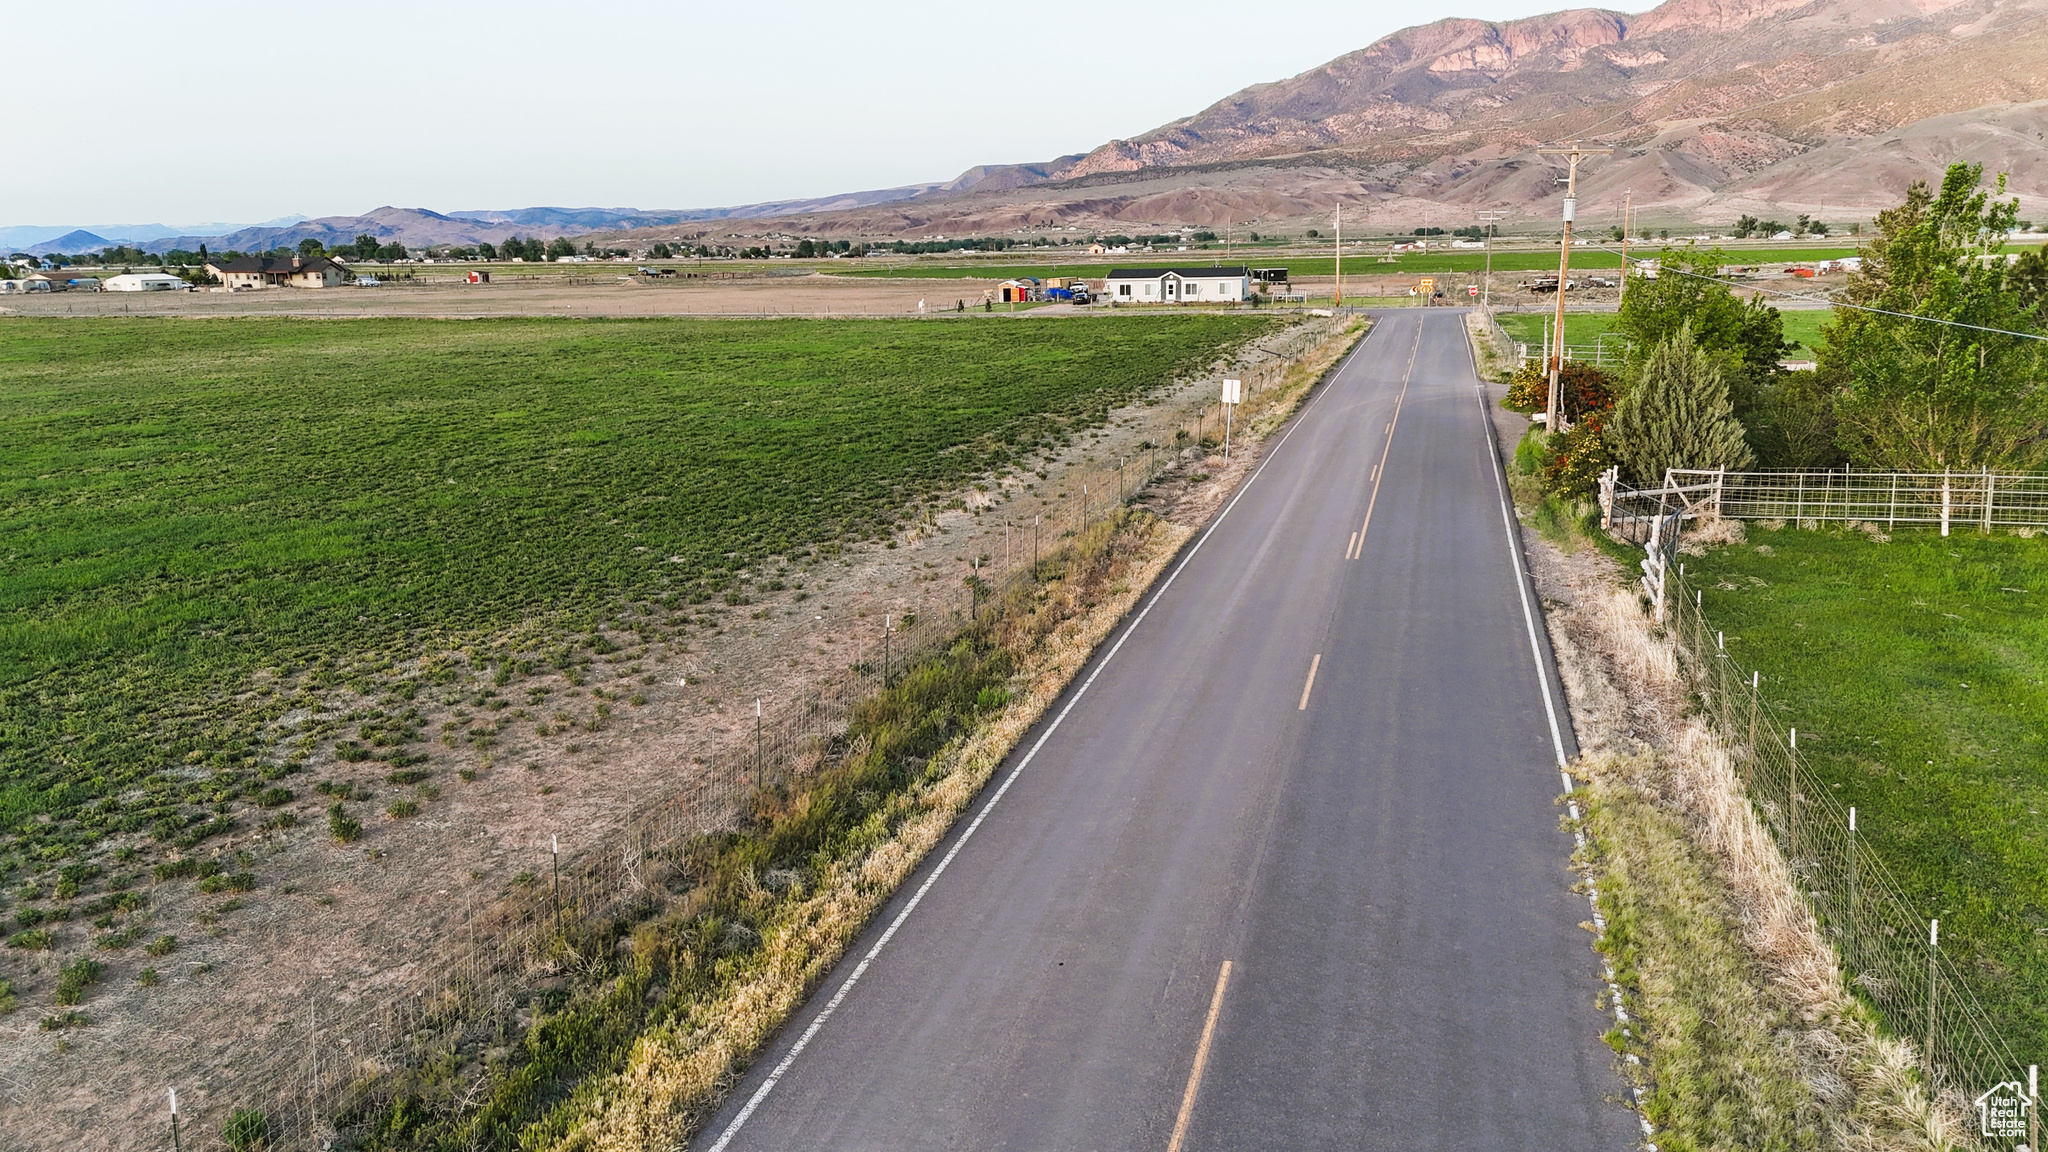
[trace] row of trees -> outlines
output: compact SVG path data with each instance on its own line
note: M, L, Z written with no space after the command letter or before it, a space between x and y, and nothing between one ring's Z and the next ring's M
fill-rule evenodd
M1784 340L1782 316L1759 296L1741 300L1718 275L1726 255L1719 250L1665 251L1657 279L1631 274L1615 328L1630 342L1623 367L1612 377L1584 364L1566 365L1562 401L1573 427L1544 441L1546 481L1558 493L1584 493L1611 462L1637 483L1656 483L1667 468L1813 468L1842 466L1895 471L2024 470L2048 463L2048 329L2048 258L2038 249L2010 258L2001 250L2016 220L2017 200L2003 200L2004 180L1985 190L1980 165L1951 165L1938 190L1916 181L1901 205L1883 212L1839 303L1816 351L1816 370L1788 371L1780 363L1796 346ZM1532 366L1513 381L1508 403L1531 411L1545 407L1548 380Z
M1805 236L1826 237L1831 230L1828 225L1802 213L1790 228L1775 220L1761 220L1751 215L1741 215L1732 230L1733 237L1746 239L1753 236L1767 238L1788 230L1794 236ZM1860 234L1860 224L1852 224L1848 228L1850 235Z

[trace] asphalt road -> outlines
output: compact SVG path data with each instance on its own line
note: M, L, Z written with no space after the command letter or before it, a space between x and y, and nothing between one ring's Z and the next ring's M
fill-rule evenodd
M936 853L767 1053L695 1144L699 1150L1102 1149L1624 1149L1637 1144L1595 999L1603 984L1567 863L1572 841L1559 825L1559 753L1571 751L1546 647L1532 634L1459 312L1391 312L1301 414L1256 475L1000 773L940 862Z

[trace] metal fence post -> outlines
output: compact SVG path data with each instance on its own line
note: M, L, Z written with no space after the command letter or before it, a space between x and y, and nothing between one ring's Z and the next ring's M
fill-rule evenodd
M1889 509L1888 510L1888 532L1896 527L1896 512L1897 494L1899 475L1895 471L1891 477Z
M1935 1047L1937 1032L1938 1008L1938 918L1930 920L1928 955L1928 1002L1925 1041L1926 1072L1931 1090L1935 1087Z
M1788 799L1787 841L1786 859L1796 878L1798 871L1796 856L1798 845L1798 831L1801 812L1800 807L1799 774L1797 756L1797 737L1796 728L1790 728L1787 789Z
M1993 517L1992 509L1995 478L1986 465L1983 470L1984 482L1984 508L1982 524L1982 531L1987 534L1991 532Z
M1943 475L1940 520L1940 535L1945 538L1950 535L1951 489L1951 473L1945 469Z
M1862 970L1864 966L1864 948L1862 944L1862 909L1858 904L1858 896L1855 892L1855 807L1852 803L1849 807L1849 946L1847 950L1850 970Z

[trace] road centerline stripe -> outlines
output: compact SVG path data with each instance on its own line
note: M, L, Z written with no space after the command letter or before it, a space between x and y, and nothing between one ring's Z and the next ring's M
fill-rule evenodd
M1316 653L1313 657L1297 710L1305 710L1307 706L1320 662L1320 653Z
M1180 575L1310 415L1322 402L1378 329L1368 331L1325 378L1329 385L1312 397L1289 424L1285 433L1145 602L1143 607L1008 775L880 937L706 1152L724 1152L850 993L1007 792Z
M1358 533L1355 531L1350 534L1345 551L1345 558L1350 560L1358 542Z
M1401 390L1398 395L1392 421L1387 424L1386 442L1383 448L1382 459L1372 470L1371 478L1372 488L1364 521L1358 535L1358 542L1351 559L1362 558L1363 545L1376 504L1377 495L1385 475L1386 465L1391 450L1392 436L1397 424L1409 385L1419 348L1422 325L1418 317L1415 342L1411 349L1411 359L1404 373Z
M1211 1046L1233 966L1233 962L1225 959L1221 967L1174 1128L1166 1152L1180 1152L1184 1143Z

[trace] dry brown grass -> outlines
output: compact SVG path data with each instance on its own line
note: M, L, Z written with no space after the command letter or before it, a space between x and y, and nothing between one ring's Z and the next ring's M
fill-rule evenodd
M1028 728L1044 714L1101 641L1150 585L1189 534L1188 530L1142 516L1118 540L1108 539L1109 525L1097 526L1102 539L1080 541L1081 552L1098 551L1105 562L1052 589L1054 615L1064 621L1032 645L1013 685L1012 703L998 719L935 757L936 779L908 790L898 801L909 812L894 835L867 852L836 862L814 894L798 904L766 934L762 964L746 979L681 1022L649 1031L637 1043L625 1069L584 1095L590 1102L578 1126L556 1149L613 1152L679 1144L730 1089L735 1074L842 956L859 930L942 838Z
M1714 924L1641 936L1635 986L1653 1043L1648 1072L1659 1079L1685 1065L1687 1086L1698 1088L1702 1060L1727 1088L1717 1103L1800 1100L1832 1148L1922 1150L1964 1146L1969 1139L1967 1119L1930 1102L1914 1071L1919 1059L1911 1044L1881 1035L1872 1014L1846 991L1838 959L1796 884L1781 852L1744 793L1727 745L1689 707L1690 691L1670 642L1658 634L1637 598L1614 578L1580 591L1574 604L1549 610L1550 628L1584 752L1577 769L1592 782L1593 805L1609 814L1594 852L1603 888L1634 902L1634 913L1650 920L1679 908L1696 917L1723 917L1728 938L1740 944L1740 955L1713 952ZM1672 1117L1681 1130L1724 1132L1739 1128L1726 1118ZM1659 1042L1695 1045L1684 1053L1654 1047ZM1717 1140L1695 1146L1742 1147ZM1745 1051L1757 1058L1738 1067Z

